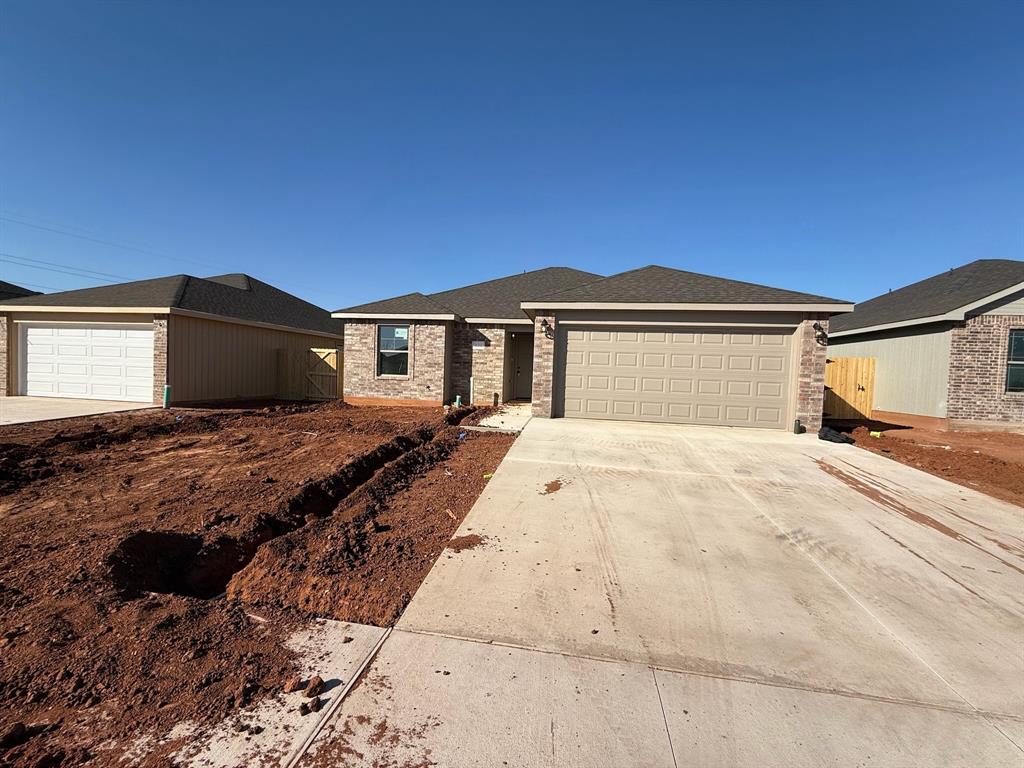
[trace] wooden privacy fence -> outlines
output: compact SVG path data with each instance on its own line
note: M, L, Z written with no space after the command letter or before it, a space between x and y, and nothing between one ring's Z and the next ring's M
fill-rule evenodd
M824 414L826 418L841 419L866 419L871 418L873 403L875 359L870 357L848 357L828 359L826 364Z
M342 355L339 349L313 349L303 350L278 349L278 389L277 396L282 399L297 400L327 400L340 398L342 391Z

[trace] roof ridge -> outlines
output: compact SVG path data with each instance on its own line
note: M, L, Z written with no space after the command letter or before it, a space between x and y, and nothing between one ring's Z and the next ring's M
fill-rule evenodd
M894 296L915 287L944 277L981 263L999 263L1024 265L1024 261L1009 259L976 259L972 261L928 276L894 289L889 289L882 293L857 303L860 305Z
M520 277L550 270L571 270L575 272L590 274L595 274L571 267L559 266L549 266L513 274L481 281L474 283L440 291L430 294L424 294L429 298L441 294L450 293L504 280Z
M420 296L426 299L431 303L436 305L440 308L445 309L448 313L457 314L451 307L436 299L430 294L426 294L419 291L415 291L404 295L406 296L415 295ZM394 297L398 299L402 297Z
M186 274L182 274L180 284L176 292L172 301L171 306L178 307L192 278L192 276Z
M712 275L674 267L669 267L658 264L650 264L618 273L582 285L536 298L542 300L555 299L559 296L599 282L613 280L631 274L653 269L661 270L673 273L720 281L762 289L787 292L793 294L802 293L809 296L818 296L814 294L810 294L805 291L798 291L786 288L716 275ZM817 298L829 298L821 296Z
M609 276L599 276L594 279L578 285L563 289L553 293L545 294L534 299L527 299L527 301L547 299L571 291L575 290L601 282L615 276L614 274ZM627 274L625 273L616 273L619 274ZM639 271L637 270L629 270L632 271Z

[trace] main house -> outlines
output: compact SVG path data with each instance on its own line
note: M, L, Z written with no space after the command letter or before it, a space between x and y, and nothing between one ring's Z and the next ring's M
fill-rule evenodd
M0 396L22 395L161 403L168 384L170 402L175 404L221 400L272 398L279 394L278 362L281 351L306 354L311 347L336 348L341 345L341 326L327 311L242 273L203 278L179 275L57 293L23 296L0 302Z
M834 319L830 336L831 356L875 358L874 417L897 421L906 414L959 422L1024 423L1024 260L979 260L857 304L854 312Z
M474 404L529 400L536 415L789 429L797 418L808 429L818 429L821 419L827 334L830 316L853 309L847 301L656 266L650 266L607 277L556 266L433 294L413 293L342 309L332 315L344 322L344 398L353 403L395 402L437 404L457 399Z

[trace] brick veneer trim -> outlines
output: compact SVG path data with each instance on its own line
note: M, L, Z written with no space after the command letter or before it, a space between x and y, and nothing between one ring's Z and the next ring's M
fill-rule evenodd
M459 324L455 325L453 330L454 342L451 365L452 395L461 395L464 402L490 406L496 395L499 403L509 398L505 388L506 344L509 328L503 325ZM472 382L472 393L469 388Z
M451 328L448 322L358 321L345 321L344 340L344 398L389 398L420 401L439 402L444 398L446 390L446 344ZM407 376L377 376L377 325L397 325L409 325L409 372Z
M162 404L164 387L167 382L168 362L168 315L154 315L153 325L153 404Z
M1024 392L1006 392L1006 380L1010 330L1024 330L1024 315L977 315L954 325L951 332L947 415L948 419L1013 423L1024 422Z
M829 322L827 314L809 315L801 324L796 333L798 346L799 362L796 387L796 405L795 416L809 432L819 430L822 423L827 345L818 342L818 332L814 328L815 323L819 324L823 332L827 334Z
M9 365L9 360L13 359L11 355L11 346L14 342L13 324L9 316L0 314L0 395L5 397L13 394L13 366Z
M534 350L531 412L533 416L550 418L552 417L555 355L555 315L538 315L534 318ZM546 321L550 325L546 333L541 325Z

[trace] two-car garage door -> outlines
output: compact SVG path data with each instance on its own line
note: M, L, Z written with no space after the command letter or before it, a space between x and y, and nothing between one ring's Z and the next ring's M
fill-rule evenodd
M568 417L778 428L786 426L790 390L791 344L793 329L708 329L677 327L584 327L570 328L563 334L565 355L563 412Z
M26 324L21 324L21 374L23 395L151 402L153 398L153 330L151 325Z

